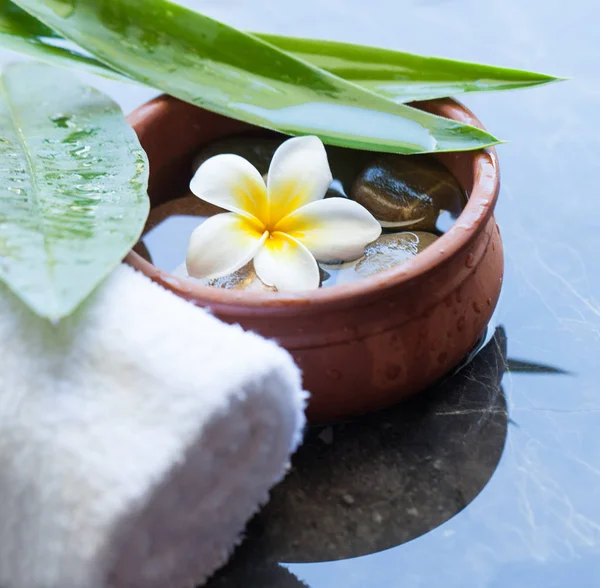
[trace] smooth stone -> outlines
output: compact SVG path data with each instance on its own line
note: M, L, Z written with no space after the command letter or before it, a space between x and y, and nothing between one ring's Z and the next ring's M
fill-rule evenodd
M334 180L329 188L347 197L350 195L352 187L356 178L375 157L373 152L338 147L336 146L326 146L329 164Z
M258 277L254 269L253 263L250 262L235 272L226 276L219 278L207 280L194 278L189 276L185 263L182 264L172 272L173 276L180 279L186 279L203 285L220 288L256 292L275 292L276 289L265 284Z
M249 263L237 271L224 277L208 280L197 279L189 276L185 263L182 264L173 271L172 275L177 278L190 280L197 283L213 287L254 292L277 292L276 288L267 285L259 279L256 273L252 262ZM324 268L319 268L322 283L331 277Z
M235 272L226 276L219 278L207 280L194 278L189 276L185 263L176 268L172 273L173 276L180 279L186 279L203 285L220 288L235 290L239 290L257 292L275 292L276 289L265 284L258 277L254 269L253 263L250 262Z
M330 198L334 197L347 199L348 197L345 192L342 184L338 179L334 179L328 189L323 198ZM268 182L268 174L263 174L263 179L266 185Z
M351 189L350 197L368 209L373 215L385 227L387 223L406 223L400 230L413 230L434 231L441 210L449 211L454 218L459 215L466 201L464 193L457 181L443 165L429 157L419 156L385 155L375 160L358 175Z
M207 218L215 214L227 211L205 201L190 193L188 195L167 202L151 209L145 228L144 233L148 232L157 226L171 216L194 216L200 219Z
M333 277L327 285L337 285L356 281L382 272L392 268L400 266L414 258L415 256L437 240L438 236L430 233L417 231L418 232L406 232L382 235L374 242L365 247L365 255L358 260L354 262L337 265L321 264Z
M252 262L250 262L243 267L235 272L224 277L206 281L206 285L233 290L240 290L252 292L275 292L276 289L263 283L257 275Z
M206 160L216 155L230 153L243 157L256 167L266 183L269 168L274 152L286 138L266 138L262 137L238 135L217 141L202 149L194 159L193 172ZM324 198L341 197L347 198L355 178L373 157L372 153L330 146L326 146L329 164L334 178Z
M256 273L252 261L236 272L224 277L213 280L205 281L206 285L223 288L259 292L277 292L276 288L267 285L260 280ZM322 268L319 268L322 282L326 281L329 276L328 272Z
M354 271L362 277L370 276L403 264L409 261L426 248L437 240L438 236L431 233L417 231L383 235L365 248L365 256L357 262Z
M217 155L231 153L242 157L248 161L263 175L267 174L274 153L284 139L280 138L265 138L248 135L231 137L217 141L199 151L194 160L193 167L193 173L200 167L200 165L210 158Z

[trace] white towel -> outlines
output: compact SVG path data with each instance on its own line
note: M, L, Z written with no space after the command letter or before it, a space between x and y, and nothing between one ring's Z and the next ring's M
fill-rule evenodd
M220 322L206 312L178 298L126 266L121 266L75 314L55 327L31 314L7 289L0 289L0 586L4 588L186 588L201 583L226 560L250 516L268 499L268 489L284 475L290 455L300 440L305 399L298 371L288 354L273 343Z

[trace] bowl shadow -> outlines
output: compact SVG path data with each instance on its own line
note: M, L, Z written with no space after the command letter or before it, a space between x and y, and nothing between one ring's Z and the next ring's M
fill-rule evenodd
M479 494L492 477L502 454L507 433L508 417L506 399L501 387L502 377L507 367L506 351L507 341L503 328L498 328L489 342L464 368L418 397L394 408L349 421L309 428L303 445L294 456L290 473L272 492L270 501L248 525L245 540L229 563L207 584L208 588L253 585L262 587L304 585L278 564L321 562L359 557L403 544L432 530L459 513Z

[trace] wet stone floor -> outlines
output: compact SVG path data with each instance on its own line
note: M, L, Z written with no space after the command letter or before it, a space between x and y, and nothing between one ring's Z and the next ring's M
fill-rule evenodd
M482 350L470 365L421 397L397 408L360 419L310 430L287 479L273 491L272 500L248 527L246 539L227 566L209 583L209 587L309 588L600 588L600 260L600 207L597 184L600 119L597 108L600 85L597 31L600 6L592 0L575 0L569 4L543 0L511 0L493 4L470 0L372 0L367 7L361 0L303 1L278 14L270 0L263 0L247 6L240 2L211 5L212 14L239 26L299 36L325 37L418 52L519 67L571 77L569 82L516 92L461 97L493 133L510 142L498 148L502 180L497 216L506 252L503 293Z
M273 491L272 501L254 518L231 562L208 583L209 588L596 588L600 587L600 234L598 180L600 71L598 67L600 6L595 0L574 0L567 5L556 0L508 0L492 3L475 0L339 0L287 3L284 11L276 0L207 0L201 9L240 28L298 36L320 37L540 71L571 78L569 82L510 93L470 95L461 98L493 133L509 142L498 149L503 184L496 213L506 252L503 294L481 352L470 365L411 403L355 421L310 430L287 479ZM138 89L106 85L128 111L148 97Z

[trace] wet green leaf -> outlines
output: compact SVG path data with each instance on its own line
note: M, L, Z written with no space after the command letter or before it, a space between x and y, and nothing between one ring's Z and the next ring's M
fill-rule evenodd
M286 51L336 75L387 97L399 103L451 96L469 92L505 90L535 86L559 80L559 78L537 73L433 57L428 57L390 50L336 42L259 34L261 38Z
M16 0L16 4L105 63L134 79L204 108L260 126L294 135L315 134L328 143L342 146L405 153L470 150L493 144L498 141L484 131L394 103L281 51L269 44L181 6L164 0Z
M298 57L338 76L370 89L399 103L452 96L468 92L506 90L535 86L558 80L552 76L519 70L438 58L421 56L408 53L335 42L253 33L258 37ZM8 0L0 0L0 43L5 47L40 59L84 68L93 73L121 80L130 79L87 54Z
M7 49L56 65L75 66L95 74L121 81L131 81L128 77L118 73L72 44L48 27L8 0L0 0L0 46Z
M146 156L118 106L102 94L82 84L66 72L34 62L14 65L6 69L0 79L0 279L39 315L55 320L70 314L105 276L116 267L139 237L148 214L149 202L146 194L148 167Z

